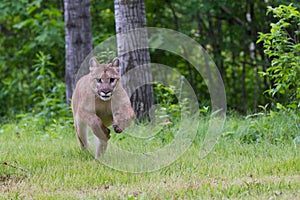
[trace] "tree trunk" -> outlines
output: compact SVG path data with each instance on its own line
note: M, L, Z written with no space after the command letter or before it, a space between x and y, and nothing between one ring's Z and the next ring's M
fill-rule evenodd
M93 47L92 40L91 28L90 5L90 0L64 0L64 17L65 23L66 61L65 75L67 103L70 104L70 100L76 83L75 80L77 72L81 64L85 58L91 51Z
M123 75L127 72L134 68L139 66L143 66L143 72L138 72L138 77L134 77L135 80L139 79L141 80L137 82L145 83L149 83L148 85L144 85L138 88L133 91L129 91L131 90L130 86L124 85L125 88L128 94L132 94L130 98L131 100L132 106L135 111L136 115L139 120L146 120L152 117L150 115L150 110L154 104L153 89L152 85L150 85L152 82L152 76L150 68L150 56L147 43L148 38L146 29L139 29L146 27L146 16L145 11L144 0L114 0L115 10L115 15L116 27L118 50L118 56L120 61L121 69L121 75ZM137 29L139 31L131 31ZM129 76L129 80L131 79Z
M242 66L242 84L241 82L242 86L241 85L242 89L242 103L241 107L242 111L242 114L245 115L247 114L247 99L246 82L246 69L247 63L246 65L247 61L248 47L245 41L244 46L244 52L243 61L244 59Z

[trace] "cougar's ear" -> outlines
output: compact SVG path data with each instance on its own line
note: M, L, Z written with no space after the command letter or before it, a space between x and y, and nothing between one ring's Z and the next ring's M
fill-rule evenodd
M119 59L117 57L113 59L112 64L113 67L119 67Z
M117 71L118 72L119 72L120 62L118 58L116 58L118 57L114 58L111 64L111 67L114 67Z
M95 57L92 57L89 62L89 70L92 71L99 66L99 64Z

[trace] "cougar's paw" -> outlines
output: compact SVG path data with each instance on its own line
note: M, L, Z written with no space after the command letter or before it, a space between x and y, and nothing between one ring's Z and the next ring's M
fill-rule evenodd
M107 138L110 139L110 129L107 128L106 135Z
M102 129L104 133L108 140L109 138L110 140L110 129L106 127L102 127Z
M117 133L121 133L123 130L121 128L120 129L118 125L113 124L114 131Z

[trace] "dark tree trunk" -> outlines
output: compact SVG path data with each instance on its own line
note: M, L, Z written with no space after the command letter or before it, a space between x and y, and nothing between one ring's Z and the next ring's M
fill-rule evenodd
M81 64L85 58L91 51L93 46L92 41L91 27L90 6L90 0L64 0L64 15L65 25L66 59L65 77L66 87L66 91L67 103L70 104L70 100L72 96L73 90L75 86L75 80L77 72Z
M258 23L256 19L255 12L255 2L253 1L251 1L249 6L250 8L250 19L251 17L250 26L251 34L253 47L254 48L250 49L251 53L252 63L254 63L253 66L255 69L255 86L254 93L253 98L254 96L253 103L253 110L257 113L258 103L260 99L260 95L257 95L261 92L260 89L260 85L259 68L259 64L258 66L259 59L257 53L256 41L258 37L257 25Z
M165 1L167 4L172 13L173 17L174 24L175 30L175 31L179 31L179 19L176 13L176 11L171 1L169 0L165 0ZM189 79L190 83L194 89L195 87L194 81L192 68L189 62L186 59L186 65L188 69L189 75ZM185 58L188 58L188 52L184 46L183 45L183 49Z
M242 84L241 82L242 86L241 85L242 89L242 103L241 107L242 111L242 114L246 115L247 113L247 99L246 82L246 73L247 59L248 47L246 43L244 45L244 52L245 52L243 57L244 61L242 65Z
M123 75L127 72L136 67L140 66L144 66L146 70L142 73L138 72L138 77L134 77L134 79L141 79L138 82L152 83L152 76L150 68L150 56L147 43L147 31L138 28L146 28L146 16L145 11L144 0L114 0L115 10L115 16L117 37L118 49L118 56L120 61L121 69L121 75ZM153 89L152 85L145 85L139 88L134 91L130 91L131 89L125 85L124 86L128 93L132 94L130 98L131 100L132 106L135 111L136 115L139 120L144 120L149 119L150 115L150 110L154 104ZM135 29L140 29L136 32L131 30Z

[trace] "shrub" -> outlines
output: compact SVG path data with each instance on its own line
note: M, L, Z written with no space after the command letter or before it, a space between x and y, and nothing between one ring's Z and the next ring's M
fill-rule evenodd
M6 105L2 105L3 108L8 108L11 110L2 110L3 113L6 114L6 118L39 118L39 122L45 125L52 119L59 119L64 120L70 117L71 112L68 105L65 102L65 84L57 78L53 71L53 64L50 55L46 55L42 52L39 52L36 56L35 63L32 67L32 71L27 69L22 69L18 70L15 68L9 76L2 80L3 87L0 90L0 100L6 99Z
M290 4L289 6L281 5L275 8L269 7L267 13L267 14L272 13L278 22L274 23L271 23L271 28L269 33L260 33L258 42L263 42L264 50L265 54L267 54L271 60L271 66L261 75L268 77L271 82L271 88L265 91L277 104L277 106L281 107L283 106L292 109L300 109L300 83L299 79L300 75L300 45L299 41L300 37L300 12Z

